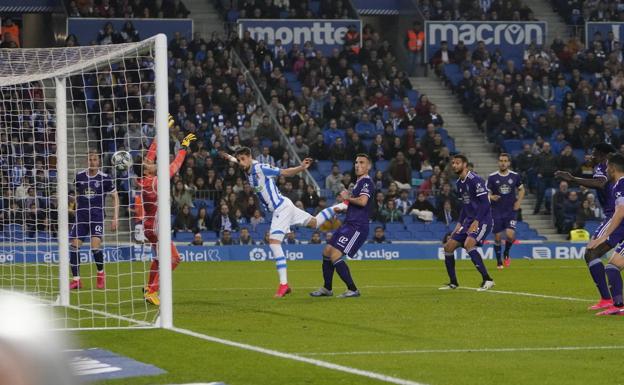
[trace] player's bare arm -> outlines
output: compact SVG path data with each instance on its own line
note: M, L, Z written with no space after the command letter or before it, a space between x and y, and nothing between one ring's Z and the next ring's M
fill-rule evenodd
M587 248L592 249L605 242L612 233L617 229L624 219L624 205L617 205L614 213L609 225L605 230L602 236L593 240L588 243Z
M313 158L305 158L299 166L294 167L280 170L280 175L287 177L290 177L300 173L308 169L313 162Z
M357 206L364 207L367 205L369 198L366 194L362 194L357 197L352 197L348 191L347 190L343 190L340 195L342 199L349 202L349 204L352 204Z
M526 193L524 186L520 186L519 188L518 186L518 195L513 207L514 212L515 211L517 211L520 209L521 205Z
M220 151L219 154L222 158L230 162L235 164L239 164L238 160L233 156L224 151Z
M607 178L583 178L574 176L570 173L566 171L556 171L554 175L556 179L557 178L561 179L570 183L573 183L577 185L595 189L600 189L604 188L604 187L607 182Z

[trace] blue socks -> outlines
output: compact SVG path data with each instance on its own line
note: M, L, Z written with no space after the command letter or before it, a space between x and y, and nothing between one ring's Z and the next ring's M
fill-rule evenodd
M324 288L331 291L332 289L332 285L334 270L334 266L329 257L323 257L322 268L323 275L324 281Z
M347 286L348 290L355 291L358 289L355 285L351 276L349 268L344 260L341 259L333 263L333 266L340 277L344 282Z
M497 262L497 265L502 265L501 247L501 243L500 242L496 242L494 245L494 249Z
M607 264L605 271L609 281L610 286L610 290L614 305L618 307L624 307L623 296L623 283L621 274L619 268L616 266L611 264Z
M605 267L600 259L593 259L588 265L590 273L597 287L599 292L602 299L607 299L612 298L608 288L605 273ZM619 275L619 269L618 272Z
M504 255L506 259L507 257L508 259L510 250L513 245L513 241L511 241L507 240L506 242L505 240L505 244Z
M477 248L474 248L470 250L469 249L468 253L473 263L479 272L482 276L483 280L492 280L488 273L488 272L484 264L480 253Z
M457 285L458 285L455 268L455 260L454 253L445 253L445 264L447 272L448 275L450 279L450 283Z
M74 247L74 246L70 244L69 248L70 252L69 254L70 258L70 264L73 277L79 277L80 275L80 265L79 254L79 250Z
M92 250L92 253L97 269L98 272L102 272L104 269L104 258L103 251L98 249L99 250Z

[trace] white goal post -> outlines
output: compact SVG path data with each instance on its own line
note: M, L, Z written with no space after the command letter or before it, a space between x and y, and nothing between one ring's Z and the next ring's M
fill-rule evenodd
M172 296L169 154L167 38L164 33L137 43L98 46L30 49L0 49L0 135L7 143L0 143L0 290L22 291L53 305L55 316L66 328L173 327ZM160 291L160 307L145 302L142 289L146 287L152 255L149 244L141 244L135 240L133 225L137 223L135 197L140 195L133 169L118 171L110 166L110 155L117 150L126 150L134 156L143 155L152 140L157 140L158 244ZM112 230L112 192L105 197L103 225L95 230L102 242L101 246L93 246L94 223L87 223L87 235L79 250L69 240L85 236L76 229L75 207L81 193L75 177L89 167L89 152L97 152L104 185L107 177L119 196L121 213L117 230ZM97 251L104 256L105 287L97 288L94 262ZM70 291L72 276L80 277L81 287ZM78 264L70 264L71 249L78 257Z

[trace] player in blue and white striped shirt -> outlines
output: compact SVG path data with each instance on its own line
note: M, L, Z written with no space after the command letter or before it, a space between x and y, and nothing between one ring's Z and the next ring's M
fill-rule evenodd
M270 229L269 246L275 260L280 282L276 297L282 297L291 292L287 279L286 258L281 245L286 233L290 232L290 227L294 225L301 225L311 228L316 229L338 212L346 210L348 206L343 202L323 210L315 217L295 206L291 200L280 193L274 179L280 176L290 177L302 172L309 168L313 161L311 158L305 158L300 166L284 169L280 169L254 160L251 155L251 151L247 146L236 150L235 157L223 152L223 157L233 163L237 163L247 176L249 182L258 196L261 203L266 211L273 213Z

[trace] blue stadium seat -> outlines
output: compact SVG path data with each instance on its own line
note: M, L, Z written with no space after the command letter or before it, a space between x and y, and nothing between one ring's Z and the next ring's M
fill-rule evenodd
M387 160L377 160L375 163L375 169L384 172L387 170L390 162Z
M394 239L401 240L410 240L412 237L412 233L409 231L408 231L402 230L404 231L400 231L394 232Z
M317 162L317 169L322 175L326 176L330 174L333 163L330 161L324 160L320 160L318 161Z
M341 172L344 173L352 172L351 171L354 166L353 167L354 163L352 161L348 160L341 160L337 162L337 163Z
M574 155L581 164L584 160L585 156L585 151L582 149L574 149L573 152Z
M175 240L179 242L190 242L193 240L194 234L191 232L190 231L186 232L182 231L177 231L179 232L175 233Z
M203 231L205 232L201 232L202 236L202 239L205 241L215 241L218 239L217 234L213 231Z
M405 230L405 225L402 223L386 223L385 227L386 231L389 231L396 232Z
M421 177L426 180L427 179L429 179L433 173L433 171L431 170L423 170L425 171L421 171Z
M523 143L521 140L516 140L510 139L512 140L504 140L503 142L503 146L506 152L509 153L513 154L518 153L522 151Z

